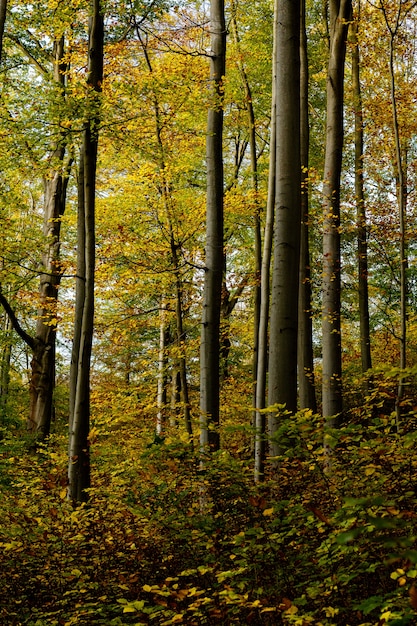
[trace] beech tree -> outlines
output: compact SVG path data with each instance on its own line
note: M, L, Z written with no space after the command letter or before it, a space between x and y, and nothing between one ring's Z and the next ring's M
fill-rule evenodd
M42 438L49 436L53 411L53 399L55 384L55 357L58 292L62 271L60 260L60 242L61 220L65 210L67 188L71 164L70 158L65 163L66 145L66 137L64 132L58 132L53 136L51 149L48 158L50 165L45 171L43 185L43 234L41 266L38 301L39 301L35 333L32 335L24 330L3 292L0 296L0 300L9 316L15 330L32 352L31 371L29 387L30 407L27 422L28 431ZM55 38L51 58L53 66L53 84L54 104L58 112L54 114L59 124L65 98L65 48L64 35ZM41 63L30 58L30 61L47 81L50 77L50 72ZM19 41L20 47L26 52L26 45Z
M300 104L300 3L285 0L277 4L276 65L276 148L275 216L274 251L271 302L268 404L273 405L284 405L288 411L295 412L297 407L297 363L298 297L301 218ZM268 421L268 429L271 442L270 449L273 457L278 452L279 446L277 441L273 438L279 423L279 417L270 414Z
M80 265L77 269L78 280L85 281L85 292L83 289L83 301L78 303L75 338L80 342L74 348L78 356L76 374L72 382L75 386L73 412L70 421L69 435L68 496L72 502L81 502L89 499L87 490L90 485L90 462L88 437L90 428L90 369L94 322L95 233L96 177L100 115L100 96L102 89L103 71L104 23L103 9L100 0L93 0L89 27L87 96L91 112L84 125L81 164L80 168L83 191L83 198L79 207L81 213L79 223L79 241L85 245L81 252Z
M358 267L358 293L359 311L361 356L362 372L365 373L372 368L371 352L369 306L368 271L368 231L366 215L364 183L364 130L360 73L360 51L358 37L358 32L360 20L360 13L351 25L353 39L352 58L352 77L354 112L354 121L355 177L355 193L357 212L357 245Z
M301 408L310 408L313 412L317 412L317 406L315 390L312 327L312 300L309 231L309 117L308 108L309 76L306 25L306 11L305 0L301 0L300 51L300 148L302 188L301 195L301 212L302 216L300 246L300 259L298 341L298 364L299 398Z
M207 122L206 158L207 164L207 198L203 311L201 333L200 368L200 426L201 432L200 443L203 452L207 449L215 450L219 449L220 393L220 315L224 266L223 239L223 203L224 185L223 162L223 106L226 51L226 30L223 0L210 0L210 33L211 37L210 68L211 99Z
M340 310L341 306L340 213L340 183L344 134L343 127L344 73L348 26L351 12L351 0L330 0L329 5L329 55L327 79L326 128L326 139L323 188L323 271L322 294L322 360L323 374L322 391L323 415L329 423L334 425L342 413L343 406L342 397L342 364Z

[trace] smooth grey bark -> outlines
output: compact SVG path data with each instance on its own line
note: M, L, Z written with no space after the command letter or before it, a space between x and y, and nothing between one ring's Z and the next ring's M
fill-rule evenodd
M270 144L267 205L261 268L261 278L260 311L258 337L258 355L256 385L256 408L254 454L254 476L255 482L262 480L264 475L264 465L266 453L266 416L264 412L266 400L268 358L268 337L270 294L270 270L272 251L274 224L274 212L276 177L276 55L277 21L277 0L275 0L274 11L272 81L271 122L270 131Z
M352 75L354 110L354 117L355 175L355 187L357 234L358 276L358 296L360 331L360 343L362 372L365 373L372 368L371 351L368 282L368 233L366 215L363 168L364 150L364 131L360 74L360 54L358 38L358 29L359 17L351 23L352 39Z
M88 438L90 427L90 374L94 321L94 285L95 263L95 211L96 177L100 112L100 95L102 87L103 73L104 22L100 0L92 0L92 13L89 26L89 62L88 67L89 71L88 80L91 114L84 127L82 148L84 160L84 196L85 218L84 222L85 242L85 295L82 316L73 418L69 431L68 497L74 504L88 500L88 488L90 484L90 446Z
M210 0L210 24L211 42L210 65L211 103L208 111L206 149L207 179L206 223L206 248L200 356L200 443L203 453L209 450L218 450L220 445L219 429L220 415L220 318L223 274L224 268L224 240L223 205L224 183L222 137L223 139L223 80L225 73L226 43L226 30L223 0Z
M77 255L76 268L77 266L74 323L70 370L69 411L69 432L71 432L74 416L76 389L77 389L78 367L80 348L82 323L85 300L86 274L85 259L85 199L84 190L85 186L84 177L84 155L81 149L78 169L77 186L78 193L77 230Z
M297 351L299 267L301 220L301 176L300 141L300 2L292 0L279 0L277 12L276 77L276 178L274 252L271 300L269 368L268 401L269 406L277 404L284 405L289 412L297 411ZM268 415L268 434L270 442L270 452L273 457L279 452L279 444L274 436L279 425L279 416L274 412Z
M308 92L309 77L308 66L307 39L305 20L305 0L301 0L300 60L300 146L301 168L301 212L302 216L300 250L299 308L298 333L298 364L299 398L300 408L312 409L313 413L317 413L317 406L315 389L312 326L312 309L311 305L312 297L310 261L309 230L309 136Z
M323 191L323 270L322 293L322 365L323 371L322 394L322 412L327 424L334 427L341 418L343 408L342 393L341 323L340 318L341 299L340 248L340 183L344 134L343 121L344 75L347 33L351 9L351 0L329 0L329 19L330 45L327 80L326 139Z

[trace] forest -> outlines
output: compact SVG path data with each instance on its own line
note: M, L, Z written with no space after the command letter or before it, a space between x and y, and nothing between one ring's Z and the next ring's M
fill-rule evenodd
M417 0L105 0L0 0L0 623L9 626L171 625L400 626L417 624L417 207Z

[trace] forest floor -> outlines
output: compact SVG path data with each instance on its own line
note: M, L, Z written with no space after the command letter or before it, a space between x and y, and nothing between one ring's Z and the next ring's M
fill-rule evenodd
M365 428L354 424L327 435L326 456L323 452L321 421L304 412L295 418L285 419L279 435L283 454L267 469L264 482L254 485L249 433L239 428L223 436L227 449L215 454L201 473L196 456L185 437L172 432L161 442L152 444L153 435L126 419L106 429L95 428L91 450L92 482L88 504L73 508L67 499L66 437L55 435L33 452L19 432L4 432L0 444L0 623L4 626L104 625L108 626L188 624L193 625L230 624L375 626L417 624L417 552L416 433L393 434L389 419L377 418Z

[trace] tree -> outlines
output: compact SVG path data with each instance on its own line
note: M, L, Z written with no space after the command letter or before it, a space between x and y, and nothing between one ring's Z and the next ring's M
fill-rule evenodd
M309 81L307 42L305 15L305 0L301 0L301 9L300 54L300 144L302 188L301 199L301 211L302 217L300 247L299 309L298 332L298 364L299 400L301 408L310 408L313 412L317 412L317 406L315 390L312 329L312 318L311 303L312 297L309 240L309 125L308 101Z
M360 52L358 38L358 31L360 20L359 14L351 25L353 41L352 56L352 76L354 112L355 154L355 192L357 212L357 246L358 268L358 289L361 355L362 372L365 373L372 368L370 334L368 274L368 233L365 203L363 164L364 156L364 131L360 74Z
M11 320L16 331L32 351L31 372L29 389L30 395L30 407L27 423L28 430L43 439L49 435L53 411L53 398L55 382L55 353L57 318L58 290L62 273L60 261L60 240L61 220L65 210L67 188L71 164L71 159L65 162L66 140L65 132L61 130L52 136L47 166L44 171L43 216L43 234L41 266L39 286L37 321L34 336L24 331L13 311ZM59 126L65 101L65 44L63 35L58 35L54 41L52 54L46 57L52 61L53 75L51 94L52 123ZM18 40L20 49L29 57L30 62L46 81L50 79L50 71L28 53L27 45ZM2 302L4 307L5 297L2 293Z
M2 59L3 39L5 27L7 10L7 0L0 0L0 64Z
M272 252L274 225L274 211L276 180L277 169L276 164L276 98L277 92L275 88L276 82L276 49L278 29L277 22L278 17L277 0L275 0L274 8L273 47L272 56L273 60L272 67L272 92L269 165L268 178L268 192L261 268L260 287L260 307L258 331L258 351L256 385L255 442L254 448L255 464L255 481L261 480L264 473L264 465L266 449L265 433L266 429L266 417L263 411L266 403L267 374L268 362L268 337L270 294L270 269Z
M87 95L91 112L84 125L82 152L82 162L83 200L79 209L81 213L79 238L85 247L80 253L84 256L81 263L86 275L80 274L80 279L85 281L84 300L77 312L82 318L75 321L80 328L79 345L74 349L78 352L77 371L73 381L75 386L73 415L70 424L69 437L68 498L75 503L87 500L90 483L89 431L90 427L90 369L94 322L95 233L96 176L98 147L98 137L100 117L100 95L102 90L103 70L104 20L100 0L92 0L92 11L89 27L88 62L88 90ZM77 275L81 268L77 268Z
M272 280L270 325L269 381L268 402L270 406L276 404L285 405L288 411L295 412L297 407L297 343L299 264L301 220L300 101L300 3L286 0L278 2L276 24L277 28L276 41L276 83L274 87L276 100L276 168L274 258ZM268 419L268 429L271 442L271 452L274 457L279 449L278 442L273 439L280 419L275 415L270 415Z
M224 191L222 138L223 140L223 106L226 47L226 30L223 0L210 0L210 26L211 42L210 65L211 102L208 112L206 149L207 171L206 247L202 324L201 331L200 370L200 424L201 432L200 443L203 452L207 449L218 450L220 441L218 429L220 418L220 315L224 266L223 241L223 197Z
M323 271L322 294L322 362L323 374L322 391L323 415L329 424L334 425L342 413L342 372L340 315L341 299L340 234L340 183L344 134L343 125L344 75L347 31L351 12L351 0L330 0L329 5L329 20L330 44L327 78L326 129L326 140L323 191Z
M408 300L407 273L408 261L406 237L407 219L407 149L401 134L401 129L399 120L395 71L396 41L401 27L411 10L416 6L416 2L406 3L399 2L393 13L391 20L390 8L381 1L381 8L385 23L389 33L389 69L390 95L392 115L392 125L394 137L395 157L395 170L399 227L399 249L400 271L399 285L400 289L400 335L399 339L400 349L400 370L405 370L407 363L407 304ZM404 377L402 373L399 378L396 401L396 408L397 430L400 431L401 403L404 393Z

